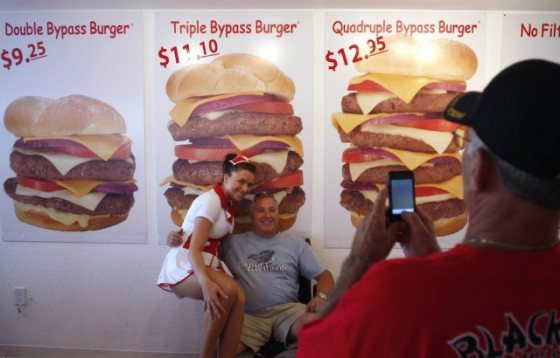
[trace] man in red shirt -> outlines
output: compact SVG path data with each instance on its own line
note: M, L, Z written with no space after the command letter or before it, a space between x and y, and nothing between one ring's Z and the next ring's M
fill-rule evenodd
M560 65L540 60L528 60L510 66L495 77L482 93L471 92L458 96L446 109L446 119L470 126L463 162L465 199L470 213L469 225L463 242L447 252L440 251L429 221L420 213L403 213L403 222L389 224L385 218L386 192L382 192L375 204L375 209L357 230L350 254L343 266L339 280L320 314L321 318L305 326L299 337L299 357L560 357L560 248L558 237L560 222L560 120L557 107L560 79ZM397 240L408 258L384 260Z

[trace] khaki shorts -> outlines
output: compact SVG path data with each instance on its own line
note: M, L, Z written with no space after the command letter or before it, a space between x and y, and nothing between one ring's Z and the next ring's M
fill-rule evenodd
M256 352L271 338L286 345L286 343L290 329L294 322L304 314L307 306L301 303L286 303L269 307L254 311L249 314L245 314L241 337L241 342Z

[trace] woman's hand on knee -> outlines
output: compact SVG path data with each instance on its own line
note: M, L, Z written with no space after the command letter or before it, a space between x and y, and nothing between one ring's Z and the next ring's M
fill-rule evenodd
M214 320L220 319L225 312L224 306L221 301L223 299L229 299L229 298L221 287L212 280L207 280L203 282L202 281L201 286L204 298L204 310L209 312L211 318Z

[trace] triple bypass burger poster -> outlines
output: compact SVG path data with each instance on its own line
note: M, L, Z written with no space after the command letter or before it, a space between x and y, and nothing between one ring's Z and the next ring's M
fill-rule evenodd
M0 13L1 105L3 116L0 138L2 192L0 201L2 238L11 241L44 241L137 243L146 241L147 227L155 225L159 242L163 244L168 231L179 226L193 199L221 179L221 163L226 152L242 153L258 164L255 191L272 192L280 204L280 230L292 230L297 236L319 235L327 248L348 248L358 223L371 208L378 191L384 187L388 170L408 169L415 171L417 204L434 220L444 248L460 239L466 226L466 213L461 190L462 130L441 121L442 105L459 92L483 89L486 77L487 16L482 12L324 11L319 14L309 11L243 11ZM558 14L504 14L501 50L502 66L529 56L557 60ZM250 195L235 208L237 231L248 231ZM317 41L317 23L323 23L323 41Z
M164 240L169 230L179 225L194 198L222 179L222 162L226 154L232 152L245 155L257 165L254 192L263 191L273 193L279 203L280 225L282 230L290 229L310 234L312 189L311 173L313 133L312 20L310 12L256 12L157 12L155 19L155 48L159 55L155 59L155 135L157 139L157 176L161 184L157 198L159 238ZM236 232L241 232L250 230L249 213L252 194L235 207Z

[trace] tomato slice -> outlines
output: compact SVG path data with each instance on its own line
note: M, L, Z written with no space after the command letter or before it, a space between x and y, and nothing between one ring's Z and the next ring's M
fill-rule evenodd
M391 153L379 148L349 148L344 151L342 157L342 162L354 163L358 163L377 160L384 159L389 159L398 160L398 157Z
M288 103L284 102L279 102L268 102L252 103L240 105L233 108L233 109L237 109L249 112L272 113L277 114L290 115L294 113L292 105Z
M441 119L423 119L419 120L410 120L397 123L395 125L406 127L414 127L414 128L446 132L452 132L462 127L461 125Z
M125 160L130 158L131 154L131 144L130 142L122 145L118 148L116 152L112 155L111 159L123 159Z
M373 81L369 80L366 80L360 83L352 84L350 84L347 88L348 90L362 92L389 92L386 88L379 84Z
M274 179L259 186L256 190L266 190L284 188L294 187L303 185L303 174L301 170L298 170L294 172Z
M415 190L415 195L419 197L424 196L436 195L441 194L447 194L448 192L442 189L434 187L416 187Z
M53 182L45 180L23 176L18 175L16 178L18 184L23 186L41 191L48 192L64 189L64 188Z

